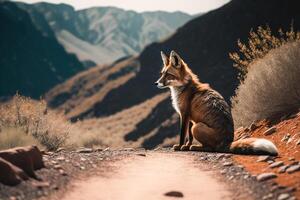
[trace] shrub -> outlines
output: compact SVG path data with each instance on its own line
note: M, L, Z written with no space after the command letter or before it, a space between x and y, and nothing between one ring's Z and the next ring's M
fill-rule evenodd
M0 117L1 115L0 124L0 138L2 138L0 146L6 147L11 147L23 145L33 144L37 144L41 145L45 147L49 150L54 150L63 145L64 145L68 136L70 124L65 120L64 116L57 113L53 111L48 111L45 101L35 101L28 98L23 97L19 95L15 95L13 99L6 103L0 105Z
M244 126L248 125L255 120L259 120L271 117L277 114L286 112L300 108L300 41L295 41L293 42L287 42L279 47L268 52L263 58L257 59L249 64L247 76L242 84L238 88L236 91L236 96L232 98L232 111L235 123L235 127Z
M229 53L229 57L234 61L234 65L239 71L239 78L242 83L251 65L252 67L251 63L260 59L264 57L270 50L275 49L287 43L294 41L300 41L300 32L295 32L292 24L290 30L285 32L281 29L278 30L278 32L273 34L269 26L259 26L256 32L251 29L247 43L242 43L239 39L237 43L239 48L239 52Z

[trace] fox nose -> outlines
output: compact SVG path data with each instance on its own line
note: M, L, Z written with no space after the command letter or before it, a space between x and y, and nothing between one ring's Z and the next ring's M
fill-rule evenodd
M158 84L158 82L155 82L156 87Z

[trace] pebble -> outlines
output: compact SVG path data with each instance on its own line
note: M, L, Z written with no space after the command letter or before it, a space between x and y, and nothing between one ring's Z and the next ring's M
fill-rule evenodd
M246 179L250 178L250 175L244 175L244 177L242 178Z
M17 200L17 197L13 196L11 196L10 195L9 200Z
M184 197L183 193L179 191L171 191L166 193L163 195L167 196L180 198Z
M224 158L228 158L232 157L232 154L224 154Z
M285 200L289 198L290 196L291 195L287 193L283 193L279 195L277 199L280 200Z
M78 153L92 153L93 151L93 149L91 148L80 148L82 149L78 149L77 152Z
M289 157L288 160L291 161L295 161L295 158L291 157Z
M296 165L300 164L299 163L298 161L294 161L290 163L289 166Z
M81 171L82 170L85 170L85 167L84 166L80 166Z
M222 174L226 174L228 172L224 169L219 172Z
M231 162L227 162L223 163L223 166L232 166L234 164Z
M55 165L59 163L56 161L51 161L51 164Z
M50 159L47 157L43 157L43 161L48 161Z
M127 151L134 151L134 148L125 148L122 150Z
M62 166L58 164L53 166L55 170L56 169L62 169Z
M68 175L67 174L63 169L59 169L59 173L64 176Z
M104 151L109 151L111 149L108 147L103 150Z
M269 165L270 168L274 168L279 167L283 165L284 165L283 161L278 161L276 162L275 162Z
M289 139L291 135L288 133L282 138L283 139L280 141L284 142L289 140L287 139Z
M273 195L274 194L270 193L267 195L263 196L263 198L261 199L265 200L269 199L273 199Z
M271 156L259 156L257 162L265 162L271 159Z
M103 151L103 148L98 147L93 149L95 150L93 151L98 152Z
M289 167L286 171L286 172L291 173L293 173L300 170L300 165L293 165Z
M219 154L217 155L216 156L217 161L218 160L224 157L225 154Z
M265 136L273 134L275 131L276 133L276 127L274 126L268 129L263 133Z
M84 161L82 162L86 161L86 158L81 157L80 160L80 161Z
M162 150L161 149L161 147L157 147L153 150L156 151Z
M38 181L36 181L32 183L32 186L39 188L49 187L50 185L50 183L48 182Z
M244 169L244 166L242 165L237 165L238 168Z
M274 163L276 161L272 160L268 160L267 163L270 164Z
M61 147L56 150L57 153L62 151L66 149Z
M253 122L254 123L250 123L252 124L249 126L250 131L253 131L259 127Z
M271 188L272 193L273 192L277 190L285 189L286 187L285 186L275 185Z
M146 157L146 154L142 153L138 153L135 155Z
M60 156L55 159L59 161L64 161L65 159L65 157L64 156Z
M287 193L295 192L297 190L296 187L287 187L287 189L286 187L284 191Z
M51 155L50 156L54 154L54 152L49 151L44 153L47 155Z
M288 166L284 166L286 165L279 167L278 172L279 173L283 173L287 171L285 170L289 167Z
M257 175L256 179L259 181L264 181L274 178L275 178L278 176L274 173L263 173L258 175Z

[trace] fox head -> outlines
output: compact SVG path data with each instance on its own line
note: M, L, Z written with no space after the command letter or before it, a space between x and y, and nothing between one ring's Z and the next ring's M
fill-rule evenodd
M160 77L155 83L156 86L161 89L163 88L172 87L180 87L186 85L192 78L192 74L191 72L185 63L181 58L175 51L171 51L169 58L168 56L167 58L166 54L161 51L161 55L163 63L163 67L160 73Z

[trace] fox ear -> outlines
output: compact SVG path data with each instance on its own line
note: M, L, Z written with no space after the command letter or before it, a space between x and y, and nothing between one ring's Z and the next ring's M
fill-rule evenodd
M161 57L163 61L163 63L166 67L167 66L169 61L167 56L166 55L162 50L161 52Z
M176 68L180 68L181 66L181 62L182 60L178 54L173 50L172 50L170 54L170 60L172 64L172 66L174 66Z

